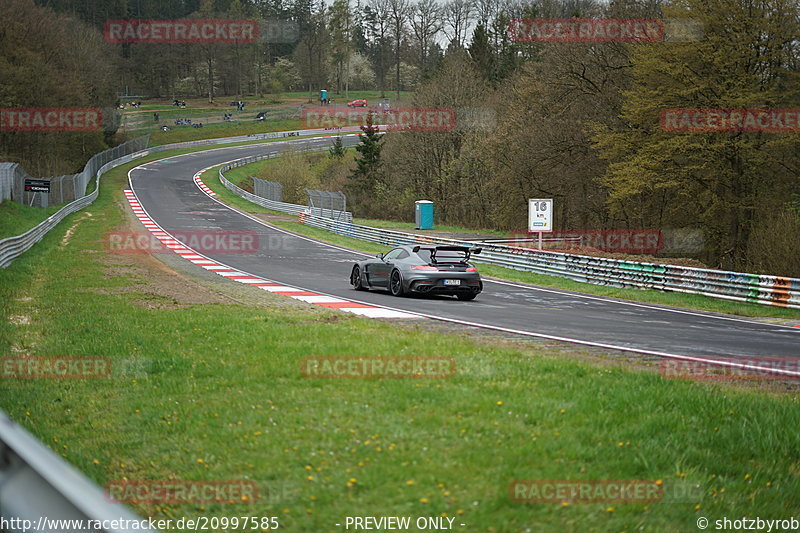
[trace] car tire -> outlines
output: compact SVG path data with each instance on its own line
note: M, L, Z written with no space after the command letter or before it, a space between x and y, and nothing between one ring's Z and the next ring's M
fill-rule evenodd
M403 287L403 281L399 271L395 269L391 272L390 276L389 287L390 293L394 296L400 297L404 295L405 291Z
M472 292L468 292L470 293L457 293L457 298L462 301L468 301L476 299L477 293Z
M351 284L355 290L360 291L366 291L367 289L363 284L363 279L362 281L360 269L358 265L353 267L351 274Z

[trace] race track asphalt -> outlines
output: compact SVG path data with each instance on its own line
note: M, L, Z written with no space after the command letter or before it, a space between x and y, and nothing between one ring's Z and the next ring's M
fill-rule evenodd
M206 256L239 270L282 283L341 298L495 328L644 352L652 352L705 358L726 357L800 357L800 329L711 313L688 311L499 281L485 280L485 290L476 300L465 303L449 297L426 297L396 298L383 291L357 292L348 283L353 261L363 258L366 254L324 244L257 221L225 206L204 194L193 181L193 175L199 170L239 158L306 146L320 149L330 145L330 138L275 142L267 144L221 148L179 156L145 164L129 172L131 185L144 209L166 232L205 231L250 231L258 234L259 250L255 253L238 254L206 252ZM342 137L346 145L356 144L357 137Z

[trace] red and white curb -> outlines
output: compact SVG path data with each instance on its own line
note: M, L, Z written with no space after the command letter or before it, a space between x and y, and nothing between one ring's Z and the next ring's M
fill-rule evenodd
M156 224L144 210L132 190L125 190L125 195L134 213L141 223L165 246L183 258L205 269L232 280L260 288L267 291L284 295L302 301L323 307L344 311L372 318L397 318L412 319L421 318L417 315L350 301L284 285L237 270L208 258L202 255L175 239ZM198 173L195 177L195 181L199 181Z
M213 167L208 167L203 169L198 172L193 176L193 180L200 189L206 194L211 197L217 196L214 192L204 184L200 178L200 175L204 172Z

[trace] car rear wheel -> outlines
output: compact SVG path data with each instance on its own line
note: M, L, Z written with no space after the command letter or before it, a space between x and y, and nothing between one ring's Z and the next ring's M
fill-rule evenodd
M403 284L401 276L399 270L393 270L391 274L390 279L389 287L390 291L393 296L402 296L404 293Z
M458 299L463 301L467 301L475 299L477 295L477 293L470 292L468 293L458 293L457 296Z
M359 266L355 265L351 273L351 284L355 290L363 291L368 290L364 286L362 280Z

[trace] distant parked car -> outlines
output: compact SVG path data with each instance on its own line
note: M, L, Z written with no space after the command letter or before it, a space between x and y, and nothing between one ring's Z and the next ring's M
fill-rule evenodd
M363 99L360 99L349 102L347 105L349 107L367 107L367 101Z

